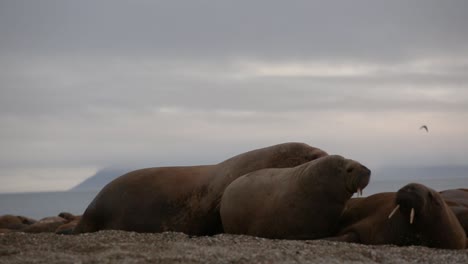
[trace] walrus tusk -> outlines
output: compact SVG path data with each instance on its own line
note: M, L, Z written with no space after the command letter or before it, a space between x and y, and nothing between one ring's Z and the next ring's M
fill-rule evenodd
M398 204L393 210L388 217L389 220L394 214L395 214L398 209L399 209L400 205Z
M412 224L414 220L414 217L415 213L414 208L412 208L410 214L410 224Z
M358 198L360 196L362 196L362 191L359 187L357 190L357 194Z

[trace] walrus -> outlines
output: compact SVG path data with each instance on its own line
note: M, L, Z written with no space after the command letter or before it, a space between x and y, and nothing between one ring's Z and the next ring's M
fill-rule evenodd
M161 167L149 168L133 171L117 178L104 187L86 209L75 229L74 233L92 232L104 229L111 229L142 232L155 232L174 231L181 232L191 235L213 235L223 231L219 214L219 202L226 186L241 175L260 169L272 167L278 168L291 167L328 155L325 151L315 148L303 143L284 143L243 153L215 165L209 165L178 167Z
M17 231L28 233L49 233L68 234L72 232L73 228L77 223L80 217L67 212L61 212L57 216L53 216L45 217L28 225L22 227Z
M227 187L222 197L220 208L222 222L225 233L239 234L278 239L315 239L330 236L334 232L337 222L346 202L356 192L360 193L368 184L371 173L369 169L357 162L338 155L329 155L292 168L272 168L259 170L240 177Z
M0 229L0 234L3 234L15 232L19 232L19 231L15 229L1 228Z
M339 219L339 230L335 236L325 239L328 240L351 242L372 245L386 244L405 245L410 245L412 238L409 234L411 233L407 218L404 218L402 214L398 212L393 215L390 222L388 218L390 213L395 207L396 192L385 192L375 194L362 198L351 198L347 203Z
M468 189L452 189L446 190L440 192L441 196L449 207L454 213L464 230L466 235L468 236Z
M355 200L351 199L342 214L339 221L340 229L336 236L326 238L327 240L342 241L366 244L392 244L400 246L419 245L435 248L456 249L462 249L466 247L466 237L463 229L454 214L446 204L438 192L421 184L412 183L405 186L396 192L377 193L363 199Z
M58 216L49 216L51 217L46 217L41 219L35 223L28 226L20 230L21 232L30 233L54 233L58 227L68 222L67 220L62 217Z
M68 222L76 220L76 219L80 217L79 216L75 216L75 215L68 212L61 212L57 215L60 217L64 219Z
M61 217L65 219L66 221L65 223L59 226L55 229L55 233L58 234L73 234L73 231L76 226L80 220L81 219L81 215L77 216L67 212L62 212L58 215Z
M26 227L36 222L36 220L27 217L15 215L3 215L1 216L0 217L0 229L18 230Z

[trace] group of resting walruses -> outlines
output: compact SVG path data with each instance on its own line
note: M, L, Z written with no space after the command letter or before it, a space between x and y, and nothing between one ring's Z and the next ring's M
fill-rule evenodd
M215 165L146 168L130 172L117 178L105 186L90 204L82 216L69 216L70 220L56 229L57 233L83 233L109 229L142 232L155 232L174 231L196 236L212 235L220 233L242 234L275 239L320 239L370 244L419 245L436 248L459 249L467 248L468 220L468 189L456 189L439 192L417 183L408 184L396 192L379 193L366 197L351 198L355 192L360 194L369 182L371 171L358 162L338 155L329 155L323 150L301 143L284 143L243 153ZM2 227L2 217L0 217L0 231Z

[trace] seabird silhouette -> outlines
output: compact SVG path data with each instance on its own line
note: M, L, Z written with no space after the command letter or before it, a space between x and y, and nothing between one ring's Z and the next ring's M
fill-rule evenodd
M427 133L428 131L428 127L425 125L423 125L419 128L421 129L425 129Z

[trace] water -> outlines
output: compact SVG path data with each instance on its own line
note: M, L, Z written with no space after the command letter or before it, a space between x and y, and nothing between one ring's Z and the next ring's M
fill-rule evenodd
M364 190L363 196L369 196L376 193L385 192L395 192L405 185L409 183L420 183L437 191L441 191L451 189L464 188L468 188L468 177L457 177L455 178L412 178L404 179L390 180L372 179L368 185Z
M0 194L0 215L8 214L21 215L37 219L50 216L56 216L61 212L67 212L78 215L82 214L91 201L96 195L98 191L85 191L81 192L51 192L29 193L18 193Z
M72 192L55 192L33 193L0 194L0 215L9 214L22 215L37 219L49 216L55 216L64 211L79 215L82 214L88 205L96 195L98 191L83 191L81 192L76 191ZM438 191L459 188L468 188L468 177L460 177L420 178L408 178L404 179L394 179L390 180L372 179L368 186L364 191L363 196L368 196L376 193L389 191L394 192L410 182L419 182Z

